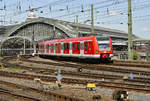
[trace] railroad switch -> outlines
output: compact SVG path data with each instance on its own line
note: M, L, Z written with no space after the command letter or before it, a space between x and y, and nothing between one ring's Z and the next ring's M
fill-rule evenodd
M40 88L40 89L45 90L50 90L55 88L52 88L50 83L48 82L41 81L41 79L39 78L34 78L34 82L35 80L38 84L39 82L41 87Z
M60 88L61 88L62 84L61 86L61 81L56 81L57 87Z
M95 90L96 86L96 85L92 83L88 83L86 87L87 90L91 91Z
M123 80L126 81L130 78L126 75L124 77L123 75Z

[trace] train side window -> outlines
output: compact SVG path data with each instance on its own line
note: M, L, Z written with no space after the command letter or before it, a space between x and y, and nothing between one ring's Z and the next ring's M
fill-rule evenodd
M69 43L67 43L67 50L69 50Z
M42 49L44 49L44 44L42 44Z
M88 43L86 43L88 42L84 43L84 49L87 50L88 50Z
M65 42L63 45L63 49L66 50L66 46L65 48L66 44Z
M54 49L54 45L52 43L51 48L53 51Z
M57 50L57 44L55 44L55 50Z
M49 49L49 45L47 43L46 48L47 49Z
M68 43L64 43L64 50L68 50Z
M52 50L52 45L50 43L50 50Z
M59 42L58 46L58 50L62 49L61 48L61 44Z
M73 50L77 49L76 48L76 43L73 43L72 46Z
M49 50L51 50L51 44L49 44Z
M80 43L77 43L77 50L80 50Z

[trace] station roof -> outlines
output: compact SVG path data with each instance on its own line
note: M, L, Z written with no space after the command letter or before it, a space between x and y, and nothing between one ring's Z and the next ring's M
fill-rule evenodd
M150 43L150 40L141 39L138 39L133 41L134 42L139 42L146 43Z
M34 20L37 21L35 20L40 21L38 20L46 21L50 21L54 22L59 23L64 26L66 26L62 28L66 28L66 29L71 31L73 33L66 33L68 34L72 34L76 35L77 31L76 28L77 30L77 26L79 30L78 32L81 34L86 34L88 35L89 34L90 36L91 32L91 27L90 25L82 24L81 23L77 24L74 22L70 22L54 19L48 18L38 17L40 18L32 19L28 19L24 22L20 24L8 26L0 26L0 36L6 37L10 37L8 35L10 34L5 34L9 32L9 30L13 29L14 27L19 26L24 23L32 21L31 22ZM119 38L123 38L127 40L128 38L128 33L123 31L114 29L106 28L98 26L94 26L94 30L95 34L94 32L95 35L106 36L116 37L117 39ZM136 39L140 39L140 38L134 35L133 34L133 38Z

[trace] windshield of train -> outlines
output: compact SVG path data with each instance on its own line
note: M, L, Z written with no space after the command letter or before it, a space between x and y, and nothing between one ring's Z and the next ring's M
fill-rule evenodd
M109 37L97 37L98 45L100 50L102 51L106 51L110 50L110 42Z

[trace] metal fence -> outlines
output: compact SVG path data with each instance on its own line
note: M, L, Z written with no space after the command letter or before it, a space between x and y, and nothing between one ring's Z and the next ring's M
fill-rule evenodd
M34 52L34 49L32 48L26 48L25 50L22 48L18 49L0 49L0 51L1 55L5 56L9 56L21 54L30 55Z

